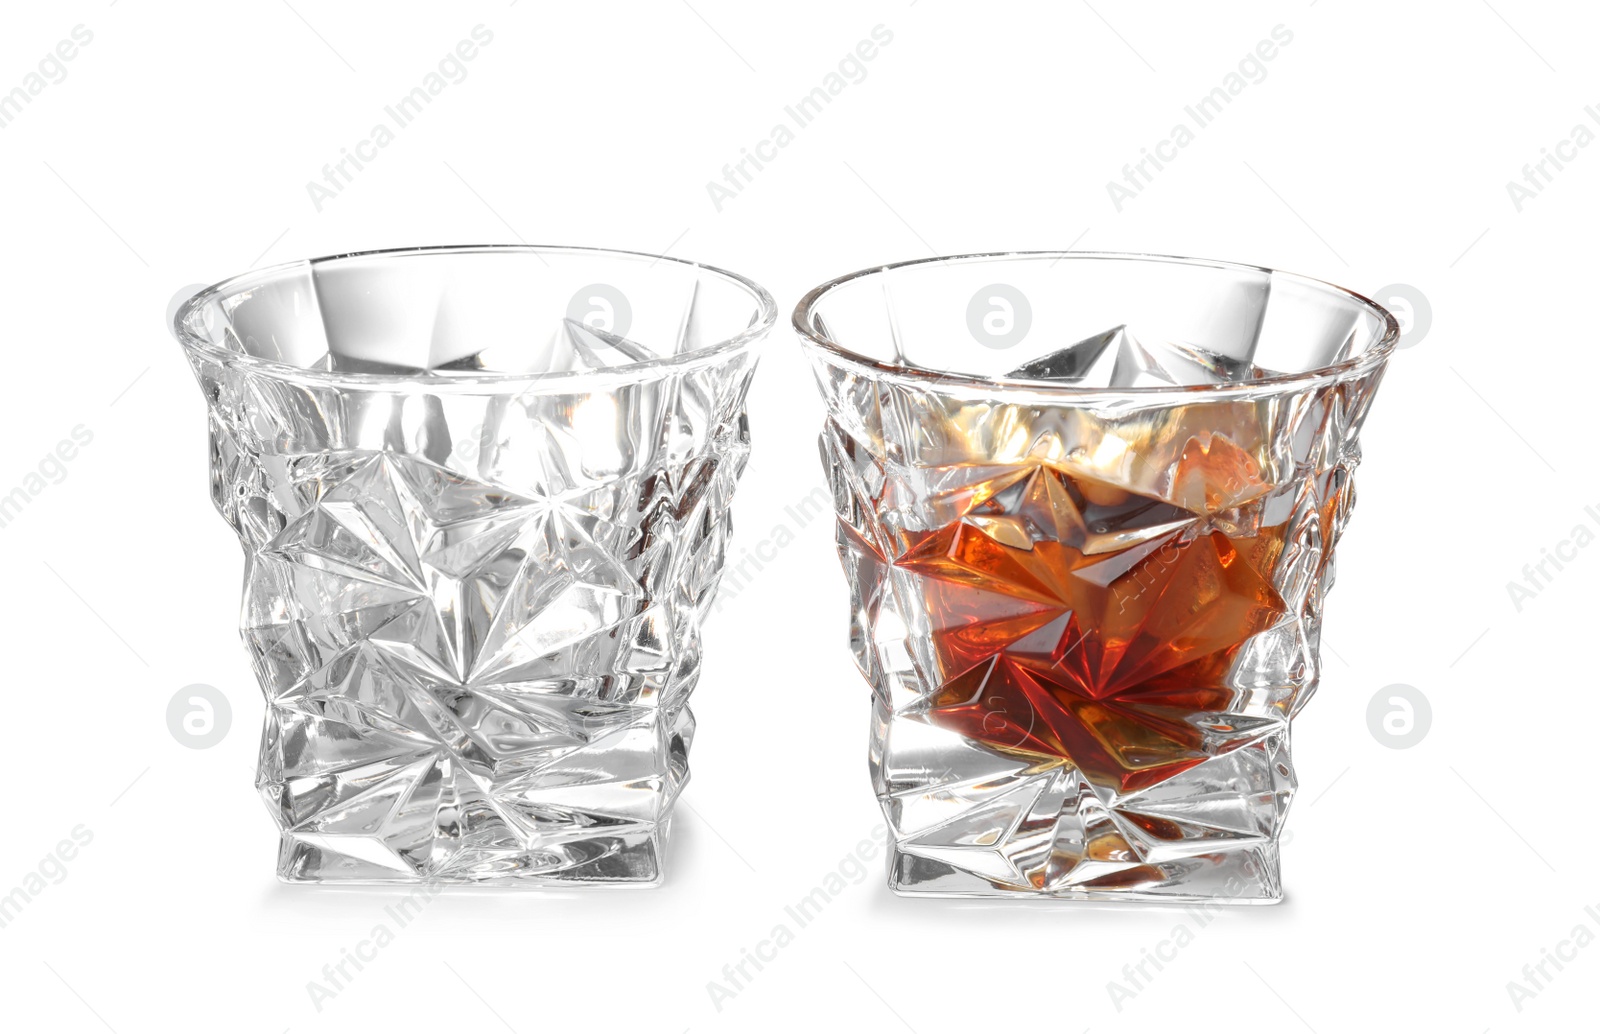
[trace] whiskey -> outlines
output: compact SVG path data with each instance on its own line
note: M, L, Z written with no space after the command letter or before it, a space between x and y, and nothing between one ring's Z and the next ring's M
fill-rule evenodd
M1208 451L1192 441L1173 473L1171 495L1181 506L1045 462L1014 465L975 485L969 510L936 530L900 533L894 567L915 575L934 653L945 679L930 698L929 721L1003 752L1067 760L1094 781L1126 793L1152 786L1208 759L1230 730L1209 725L1205 716L1228 710L1235 693L1225 679L1245 641L1273 626L1289 609L1274 587L1273 570L1284 553L1286 522L1270 526L1241 506L1266 491L1248 456L1225 439L1214 439Z

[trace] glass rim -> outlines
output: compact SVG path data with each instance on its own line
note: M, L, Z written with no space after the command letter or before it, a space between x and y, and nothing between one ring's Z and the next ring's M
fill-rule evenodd
M806 293L794 308L790 323L805 345L824 351L830 361L873 373L892 375L936 387L1010 391L1084 400L1123 399L1130 397L1210 397L1248 395L1264 389L1276 393L1316 385L1382 366L1395 349L1401 334L1397 318L1384 307L1362 294L1321 279L1253 264L1164 254L1108 251L1043 250L983 252L914 259L859 269L824 282ZM1158 385L1115 388L1073 385L1039 378L989 377L879 360L852 350L818 331L814 324L820 302L829 292L859 278L920 265L1016 259L1052 259L1058 260L1102 260L1146 262L1264 273L1345 297L1379 317L1386 327L1381 337L1358 354L1340 362L1297 373L1284 373L1248 381L1193 385Z
M554 390L575 391L653 379L674 371L702 367L753 344L775 326L778 306L770 292L750 278L723 268L676 257L620 249L570 245L506 244L430 245L353 251L287 261L232 276L208 286L186 299L174 312L169 328L182 348L223 363L256 371L278 380L324 385L372 389L417 389L432 393L523 385L526 391L546 383ZM186 327L187 318L203 303L264 284L289 272L320 263L351 259L415 257L455 253L579 253L623 259L674 263L721 277L747 292L757 305L757 318L742 331L701 348L611 367L540 373L505 371L375 373L319 370L237 351L191 334Z

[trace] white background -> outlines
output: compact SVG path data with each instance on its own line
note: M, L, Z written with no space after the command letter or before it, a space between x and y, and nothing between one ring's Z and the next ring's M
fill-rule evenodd
M0 533L6 733L0 895L41 871L57 876L0 930L0 1024L9 1030L254 1031L374 1029L593 1030L1236 1030L1572 1030L1592 1024L1600 946L1586 945L1517 1009L1507 986L1582 925L1600 935L1593 782L1593 624L1600 549L1584 549L1518 611L1506 586L1583 525L1600 530L1593 448L1595 218L1600 146L1583 149L1518 211L1505 185L1592 118L1594 18L1577 4L1305 2L1215 5L867 3L513 4L9 3L0 20L0 93L18 85L79 24L94 38L0 133L0 283L6 344L0 496L19 486L78 424L94 438ZM1281 906L1227 911L1203 928L1179 910L897 900L874 873L842 895L719 1011L706 991L879 821L865 771L869 695L847 654L845 590L824 518L797 529L783 511L823 483L814 443L821 411L786 317L804 289L849 269L942 252L1067 247L1204 255L1288 268L1366 291L1411 284L1432 304L1431 327L1396 356L1365 431L1358 503L1326 619L1324 685L1296 725L1301 792L1290 818ZM251 785L261 703L235 632L239 547L207 501L203 404L161 318L174 290L273 262L369 247L522 241L664 251L741 271L770 288L785 315L765 347L751 402L754 450L735 514L743 547L787 524L798 536L709 627L693 768L661 889L632 892L445 892L318 1011L306 985L371 934L398 893L279 886L273 878L275 832ZM319 212L306 189L480 23L494 36L454 83ZM719 212L705 186L757 144L879 24L894 37L825 111ZM1214 122L1118 211L1106 189L1281 24L1294 37ZM166 728L167 701L192 682L217 686L232 704L232 731L206 751L180 745ZM1414 686L1431 704L1432 726L1417 746L1395 750L1368 730L1368 702L1393 683ZM1106 985L1184 923L1195 939L1132 997L1115 1003ZM93 840L61 868L45 859L80 824Z

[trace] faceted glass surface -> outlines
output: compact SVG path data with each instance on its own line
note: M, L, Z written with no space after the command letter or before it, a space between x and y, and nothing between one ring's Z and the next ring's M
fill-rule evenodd
M295 263L221 283L181 306L174 325L208 404L213 501L242 542L247 565L240 628L267 703L257 785L281 831L278 874L287 881L656 883L673 801L685 783L694 719L686 703L700 669L700 624L710 608L730 531L729 504L750 446L743 402L755 362L752 347L774 322L773 300L758 286L730 274L670 259L579 249L483 247L376 253Z
M1332 551L1351 511L1358 431L1398 332L1394 319L1371 302L1323 283L1252 267L1155 257L1061 253L948 258L865 271L816 289L794 313L828 408L820 443L836 500L838 548L850 589L854 657L874 692L871 775L891 832L890 884L901 893L1268 902L1281 898L1277 842L1295 786L1289 722L1316 690L1321 604L1333 581Z

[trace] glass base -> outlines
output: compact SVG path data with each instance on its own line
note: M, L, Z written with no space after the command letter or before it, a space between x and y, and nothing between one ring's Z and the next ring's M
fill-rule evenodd
M661 885L669 823L628 833L611 832L567 840L534 849L484 850L468 854L456 849L447 866L425 875L398 866L385 845L375 842L368 851L360 840L286 832L281 836L277 874L281 881L292 884L551 886L600 885L649 887Z
M1279 840L1295 788L1287 719L1236 712L1217 722L1231 730L1224 747L1155 783L1124 785L1076 768L1067 760L979 743L926 721L909 680L888 680L901 690L898 713L878 698L872 745L872 776L889 832L889 885L902 895L1138 902L1268 904L1282 900Z
M1038 887L1010 883L897 848L891 852L890 887L895 893L909 897L1003 898L1045 898L1075 901L1187 904L1258 905L1279 903L1283 898L1277 844L1269 843L1250 848L1206 855L1165 863L1144 863L1132 870L1124 866L1110 867L1100 876L1085 871L1081 881Z

